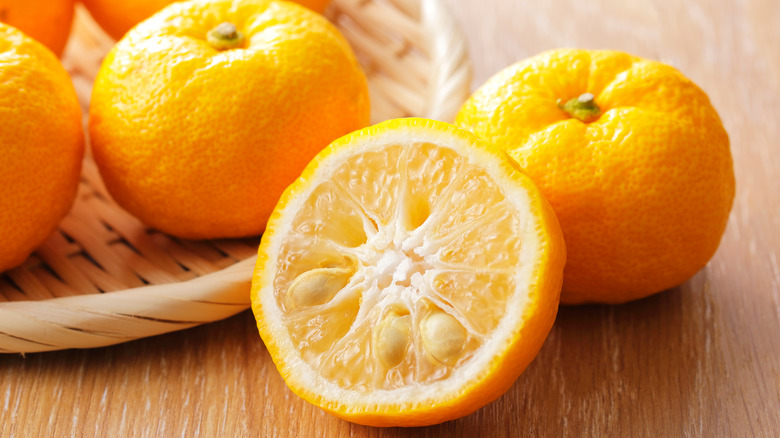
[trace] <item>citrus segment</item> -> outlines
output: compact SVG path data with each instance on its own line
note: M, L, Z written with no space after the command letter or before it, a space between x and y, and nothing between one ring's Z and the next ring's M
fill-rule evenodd
M558 221L536 187L500 151L464 131L444 123L418 119L398 119L342 137L320 153L281 198L263 236L252 292L253 308L263 340L289 386L303 398L345 419L371 425L419 425L436 423L468 414L505 392L538 351L553 322L559 296L565 252Z

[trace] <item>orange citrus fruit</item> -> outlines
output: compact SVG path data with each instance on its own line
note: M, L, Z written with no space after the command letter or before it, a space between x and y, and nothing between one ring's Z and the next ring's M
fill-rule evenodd
M562 49L546 52L511 66L484 83L462 107L455 123L504 148L539 186L555 210L565 236L568 254L561 302L566 303L598 302L619 303L643 297L683 283L701 269L715 253L725 228L735 192L735 183L728 136L705 92L671 66L619 52Z
M334 139L368 124L369 110L367 82L346 40L324 17L294 3L259 0L210 1L174 3L129 32L108 54L97 76L91 100L89 128L95 160L110 193L119 204L147 224L172 235L188 238L234 237L260 234L280 194L300 173L313 156Z
M111 0L80 0L103 30L113 38L118 40L134 26L177 0L125 0L121 1ZM290 0L318 12L322 13L330 0Z
M410 426L434 424L466 415L504 394L536 355L555 320L566 254L558 220L536 186L497 148L450 124L421 119L396 119L367 128L338 139L319 154L281 197L262 238L251 293L252 306L263 341L289 387L302 398L337 416L358 423L377 426Z
M76 196L84 147L80 106L70 78L56 57L44 46L12 27L0 23L0 130L0 226L2 245L0 251L0 271L17 266L54 231L59 222L69 210Z
M0 0L0 22L8 24L16 28L45 45L59 57L62 53L66 44L71 28L74 10L74 0Z

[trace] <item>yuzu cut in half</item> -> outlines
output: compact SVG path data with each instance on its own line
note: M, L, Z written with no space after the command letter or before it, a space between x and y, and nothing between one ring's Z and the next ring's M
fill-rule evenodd
M341 137L317 155L300 176L283 194L272 215L262 239L252 287L252 306L263 341L288 386L302 398L337 416L358 423L377 426L414 426L434 424L469 414L503 394L537 354L554 321L558 304L566 253L562 233L551 208L536 187L503 152L466 131L442 122L420 119L395 119Z

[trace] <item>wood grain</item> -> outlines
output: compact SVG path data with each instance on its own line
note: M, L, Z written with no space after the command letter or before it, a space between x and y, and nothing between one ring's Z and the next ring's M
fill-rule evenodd
M448 0L466 33L475 67L475 86L506 65L546 49L563 46L619 49L672 63L708 92L730 135L737 179L737 196L726 234L714 259L690 281L665 293L621 306L562 307L553 330L539 356L505 396L466 418L436 426L416 429L373 429L338 420L297 398L283 384L257 334L251 313L245 312L221 322L108 348L0 357L0 436L354 436L358 437L589 436L649 436L774 437L780 432L780 145L780 52L776 51L780 38L780 3L774 0L739 1L631 2L612 0L559 0L540 2L525 0Z

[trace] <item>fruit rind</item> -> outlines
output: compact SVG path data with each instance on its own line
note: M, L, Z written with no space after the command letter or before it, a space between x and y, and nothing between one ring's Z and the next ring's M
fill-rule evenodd
M608 50L555 49L513 64L486 81L464 104L456 117L456 124L505 149L540 188L554 208L567 240L568 256L561 302L566 305L593 302L616 304L638 299L679 285L697 273L714 256L726 227L735 193L735 183L728 136L706 93L678 70L662 63ZM594 95L600 109L599 118L586 124L569 116L557 106L586 92Z
M3 65L0 71L0 113L4 116L0 122L0 147L3 153L3 160L0 164L0 187L6 191L0 194L0 233L3 237L0 253L0 272L20 265L57 227L72 205L79 187L81 166L84 153L84 139L81 109L76 92L68 74L54 54L45 46L13 27L0 23L0 55Z
M337 137L369 124L370 107L367 80L347 40L329 20L295 3L263 0L215 0L207 2L191 1L173 3L128 32L107 54L95 79L90 106L89 130L93 155L107 189L116 203L152 228L181 238L198 239L245 237L260 234L279 196L317 152ZM242 48L218 51L207 42L208 31L228 20L246 35Z
M336 416L358 423L377 426L414 426L438 423L466 415L503 394L536 355L551 327L557 310L565 252L561 231L552 210L533 183L521 172L516 171L514 165L501 151L467 132L444 123L421 119L396 119L349 134L334 142L314 158L298 180L285 191L271 217L259 249L251 298L260 333L278 369L288 385L296 394ZM478 157L508 186L515 185L519 196L526 196L538 220L534 225L541 255L536 265L529 268L532 280L528 294L530 303L512 328L512 334L504 339L505 344L494 348L498 353L463 387L451 389L440 387L430 391L428 397L411 402L381 403L381 409L377 409L381 394L373 396L373 401L366 401L364 396L337 389L317 381L316 377L293 374L292 370L309 366L296 355L283 326L272 322L280 320L280 312L273 293L272 280L276 265L267 254L277 254L279 242L272 236L289 225L285 221L287 210L296 212L310 187L310 180L316 180L319 173L328 174L339 162L338 157L361 144L396 140L399 133L426 141L442 141ZM430 131L441 132L439 136L431 138Z

